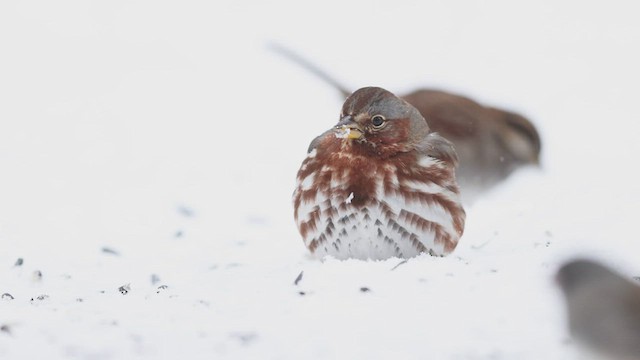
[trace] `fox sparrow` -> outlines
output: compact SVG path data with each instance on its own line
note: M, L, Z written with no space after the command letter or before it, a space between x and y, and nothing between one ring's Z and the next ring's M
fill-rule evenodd
M439 256L446 255L454 250L464 229L465 213L461 205L455 175L457 156L452 144L446 139L431 131L426 121L414 107L386 90L376 87L365 87L354 92L344 103L338 124L312 141L308 153L297 175L297 186L293 196L295 221L306 246L316 256L330 255L337 258L382 259L393 257L409 258L424 253Z
M466 97L442 91L429 89L421 89L401 97L415 107L428 122L431 130L440 134L453 143L458 154L459 162L456 174L465 201L473 200L480 194L506 178L515 170L526 165L538 165L541 148L540 137L534 125L526 118L515 113L491 107L484 106ZM351 92L332 77L310 62L284 47L274 44L272 48L305 68L333 86L346 98Z
M573 337L582 345L607 359L640 359L640 285L615 273L606 267L602 265L589 260L574 260L561 267L557 274L557 280L564 293L567 306L569 329Z

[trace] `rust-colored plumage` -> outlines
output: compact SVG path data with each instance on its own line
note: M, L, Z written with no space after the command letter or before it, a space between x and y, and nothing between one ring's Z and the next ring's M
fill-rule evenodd
M430 130L428 124L414 107L384 89L373 87L366 87L354 92L343 105L339 124L313 140L297 177L297 187L293 195L295 220L307 248L318 257L329 255L339 258L382 259L393 257L411 257L422 253L445 255L454 250L464 229L465 213L461 205L455 177L456 154L450 142Z
M420 89L401 97L416 108L427 121L431 130L438 133L453 143L459 158L459 165L457 169L457 179L462 191L463 198L467 201L472 201L480 194L508 177L513 171L524 166L538 164L541 148L540 137L534 125L527 118L515 113L482 105L464 96L433 89ZM310 62L285 48L275 45L274 49L318 76L340 91L345 98L349 96L351 92L337 81Z

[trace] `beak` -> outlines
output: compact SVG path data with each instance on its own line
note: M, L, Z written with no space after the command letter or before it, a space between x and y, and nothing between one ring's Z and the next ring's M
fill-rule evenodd
M339 123L335 126L336 132L336 137L340 138L355 139L359 139L363 137L364 133L360 125L356 123L351 115L346 115L340 119Z

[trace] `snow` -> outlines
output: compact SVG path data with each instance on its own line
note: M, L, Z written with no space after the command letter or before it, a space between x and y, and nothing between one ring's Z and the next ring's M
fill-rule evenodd
M640 31L635 3L469 1L453 2L368 2L303 4L299 2L141 2L5 1L0 7L0 293L12 295L0 299L0 359L101 359L138 358L152 359L563 359L580 358L574 345L567 341L562 299L553 283L553 273L564 260L582 255L598 259L629 275L639 275L637 228L640 192L637 98ZM353 89L373 84L401 94L425 85L463 93L483 102L521 112L535 121L543 138L542 169L524 169L467 209L467 227L456 251L446 259L423 256L407 261L312 260L294 226L291 198L297 172L311 139L337 123L341 104L338 92L266 48L274 40L312 59Z
M353 201L354 196L353 192L351 192L345 201L347 204L351 204L352 199Z
M351 128L345 127L343 127L336 131L335 136L337 138L349 138L351 132Z

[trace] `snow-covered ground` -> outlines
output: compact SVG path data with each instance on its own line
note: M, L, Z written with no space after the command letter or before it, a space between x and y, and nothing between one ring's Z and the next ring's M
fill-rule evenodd
M338 3L195 1L24 2L11 0L0 3L0 293L12 294L0 300L0 359L165 359L579 359L567 339L562 300L551 278L561 261L577 256L595 257L630 275L640 274L640 244L636 229L640 212L639 134L640 26L636 2L388 1ZM268 41L283 43L312 59L351 87L378 85L402 94L422 86L443 88L524 113L538 125L543 138L543 169L525 169L467 209L467 227L458 249L448 258L418 257L400 265L401 259L373 262L310 259L294 226L291 203L295 175L311 139L336 122L341 102L336 91L266 48Z

